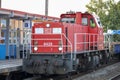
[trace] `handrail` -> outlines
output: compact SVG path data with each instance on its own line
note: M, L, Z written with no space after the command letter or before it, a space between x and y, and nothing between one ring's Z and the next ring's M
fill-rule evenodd
M97 46L97 48L100 44L104 44L100 42L99 41L100 37L99 36L101 35L97 34L89 33L91 34L87 33L75 33L75 41L74 39L75 43L74 45L75 49L75 51L74 49L75 53L79 53L79 50L78 52L77 49L77 45L80 45L87 46L88 44L88 49L86 48L82 49L80 52L86 52L90 51L88 52L92 51L96 51L95 46ZM84 40L84 38L85 36L85 38L84 42L82 39L82 41L78 41L78 35L83 36L84 36L83 38ZM90 48L92 47L90 45L92 44L93 46L91 50ZM91 43L91 38L93 41ZM96 39L97 36L97 41ZM87 38L87 36L88 36L88 37ZM86 45L84 45L84 44L85 44ZM87 49L87 50L86 51L86 49Z
M66 39L69 43L71 47L71 62L73 59L72 51L73 47L72 49L72 44L68 38L67 38L65 34L63 34Z

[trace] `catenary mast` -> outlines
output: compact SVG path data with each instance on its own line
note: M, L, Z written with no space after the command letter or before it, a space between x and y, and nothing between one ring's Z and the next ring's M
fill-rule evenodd
M45 15L48 16L48 0L45 0Z
M0 9L2 6L1 0L0 1Z

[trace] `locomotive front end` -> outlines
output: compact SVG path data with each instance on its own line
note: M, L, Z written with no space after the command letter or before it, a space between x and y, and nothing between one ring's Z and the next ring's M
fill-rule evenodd
M32 40L33 38L32 43L33 47L32 48L32 52L35 54L56 54L61 52L62 48L62 41L63 43L62 38L62 34L63 30L62 32L63 28L62 30L62 25L58 23L54 24L55 23L42 23L38 25L35 25L33 28L33 33L35 34L32 34Z
M32 36L31 44L31 48L32 52L31 53L27 59L24 59L23 63L24 67L23 65L23 70L24 70L29 73L36 74L64 74L68 72L69 70L66 65L67 64L71 64L64 59L64 56L63 58L67 46L65 46L66 41L64 33L64 28L62 24L63 23L53 22L44 22L42 23L36 24L32 27L32 31L31 38Z

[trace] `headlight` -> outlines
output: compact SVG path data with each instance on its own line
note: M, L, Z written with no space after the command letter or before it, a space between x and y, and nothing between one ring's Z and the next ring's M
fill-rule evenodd
M62 49L62 47L57 48L59 49L60 52Z
M62 49L62 41L60 40L58 44L59 44L59 46L58 50L61 51Z
M34 50L37 51L38 49L38 47L34 47Z

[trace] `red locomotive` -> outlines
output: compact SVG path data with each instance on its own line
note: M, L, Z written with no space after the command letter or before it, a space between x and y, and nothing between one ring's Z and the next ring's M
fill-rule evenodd
M29 73L36 74L65 74L74 71L81 71L89 68L93 68L99 65L100 63L106 55L106 51L104 47L104 42L103 29L100 22L99 17L96 16L88 13L83 13L79 12L73 13L69 12L71 13L62 14L60 17L60 22L49 22L36 23L32 28L32 33L31 37L32 37L31 41L32 51L27 58L23 60L23 70L24 70Z

